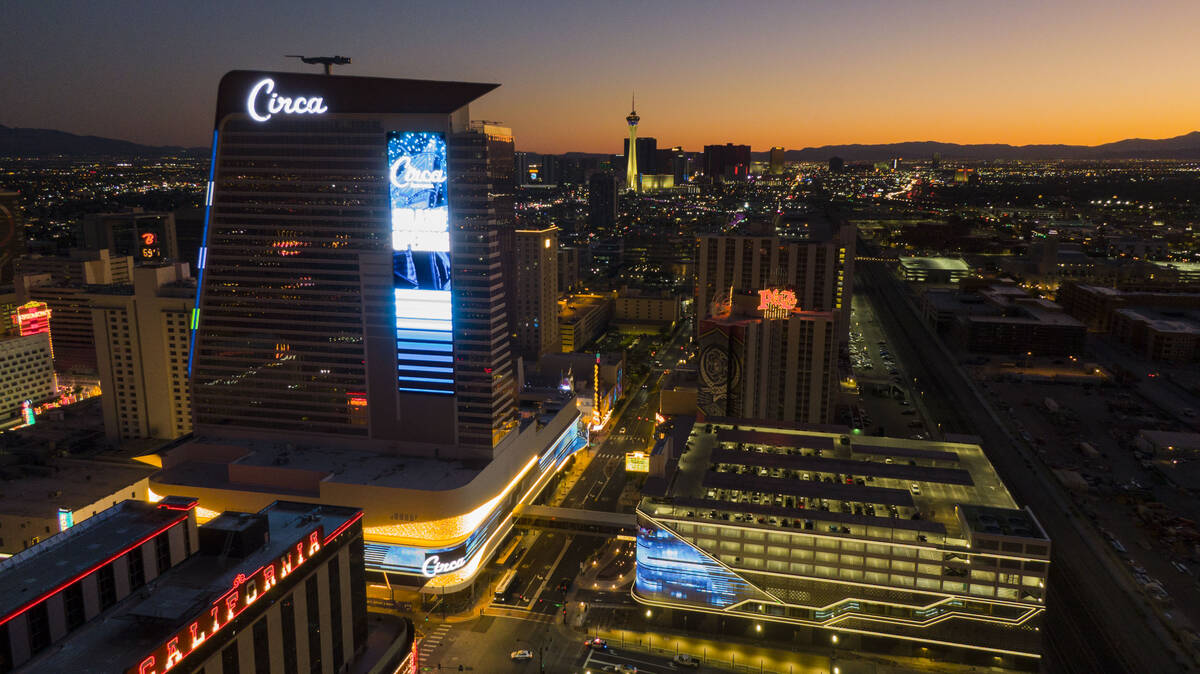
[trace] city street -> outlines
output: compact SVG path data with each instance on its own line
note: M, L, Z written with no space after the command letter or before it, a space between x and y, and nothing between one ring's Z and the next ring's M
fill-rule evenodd
M886 263L864 262L859 265L858 286L868 293L892 345L908 365L912 376L930 384L925 389L925 404L946 431L978 435L988 456L1019 503L1031 506L1054 542L1047 603L1046 665L1049 670L1087 672L1119 670L1142 672L1176 671L1180 666L1160 630L1149 625L1147 607L1134 595L1100 555L1104 545L1057 487L1029 458L1017 450L1017 443L979 399L963 373L912 307L900 282L890 272Z

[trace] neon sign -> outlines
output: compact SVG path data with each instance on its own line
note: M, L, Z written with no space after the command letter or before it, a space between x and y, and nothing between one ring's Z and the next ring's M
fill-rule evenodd
M321 550L323 537L323 527L318 527L290 547L283 556L266 564L248 576L240 573L233 579L232 588L216 600L207 611L169 639L149 655L145 657L137 667L126 670L126 674L162 674L174 668L206 641L236 619L247 609Z
M760 305L756 308L763 312L765 318L772 319L782 319L792 312L798 304L795 294L792 290L780 289L764 289L758 291L760 296Z
M157 240L157 234L150 232L145 232L140 235L143 241L143 245L149 246L154 245Z
M247 100L247 111L251 118L258 122L268 121L274 114L322 114L328 111L321 96L305 96L292 97L282 96L274 92L275 82L270 78L266 78L257 82L251 90ZM270 94L265 104L266 114L261 114L258 110L257 101L261 95Z
M421 569L423 575L430 578L457 570L465 566L467 559L465 556L450 562L441 562L438 554L427 557Z

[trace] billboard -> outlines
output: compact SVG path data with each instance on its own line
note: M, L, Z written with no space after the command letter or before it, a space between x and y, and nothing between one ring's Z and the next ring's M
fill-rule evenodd
M399 390L424 393L454 394L451 281L446 139L443 133L394 131L387 134L387 152L392 241Z

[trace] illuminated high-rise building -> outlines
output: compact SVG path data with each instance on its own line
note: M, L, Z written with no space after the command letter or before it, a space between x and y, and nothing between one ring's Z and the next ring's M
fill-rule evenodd
M150 481L155 493L197 496L205 513L230 509L253 512L280 498L362 507L366 565L378 582L411 594L403 601L444 600L451 608L479 596L487 562L514 528L518 506L529 503L588 438L572 393L557 390L517 400L510 327L512 301L506 294L504 234L511 226L511 132L493 124L470 124L468 105L498 85L235 70L222 79L218 93L204 242L200 248L190 367L194 437L160 453L162 469Z
M719 312L730 293L754 293L766 288L785 287L794 290L799 308L805 311L835 312L839 337L843 342L848 336L856 229L851 225L836 225L817 213L786 213L780 215L776 224L756 232L750 227L737 234L707 234L699 236L696 254L697 279L695 309L699 320Z
M186 370L189 350L189 328L196 290L194 281L190 278L188 263L135 268L133 292L126 286L112 286L92 292L90 301L97 362L102 392L101 402L107 438L118 441L147 438L174 439L192 431L190 393Z
M558 303L558 228L553 226L542 229L516 230L516 291L512 296L513 312L511 321L515 338L515 350L527 360L536 360L544 353L559 352Z
M635 100L631 105L631 112L626 118L629 129L629 137L627 141L626 176L626 185L629 190L639 191L638 178L639 172L637 150L637 126L641 119L636 112Z
M201 434L257 435L287 432L376 448L404 441L438 443L446 454L492 452L513 423L513 397L495 191L509 191L511 183L498 186L487 163L495 135L468 128L466 105L496 85L234 73L223 79L205 245L200 253L199 294L192 371L195 429ZM307 100L306 112L276 111L278 96ZM315 106L328 106L336 95L344 113L314 112ZM248 112L246 97L225 93L235 86L256 94ZM382 98L372 102L363 84L379 84ZM319 88L325 96L301 97L304 87Z
M780 175L784 172L785 152L785 148L781 146L775 146L770 149L769 154L769 161L768 170L771 175Z

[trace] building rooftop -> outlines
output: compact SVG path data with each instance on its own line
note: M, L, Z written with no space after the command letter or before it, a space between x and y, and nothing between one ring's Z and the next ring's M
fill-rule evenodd
M1181 309L1161 309L1150 307L1139 306L1118 309L1114 312L1133 320L1144 323L1154 331L1162 333L1200 334L1200 311Z
M1018 508L979 445L860 436L844 433L742 424L736 430L729 424L696 425L675 473L667 476L668 487L659 498L647 498L642 509L651 513L664 508L678 515L755 523L769 527L804 526L868 537L895 529L922 532L921 536L936 536L935 542L965 545L967 532L955 512L955 506L967 505L991 508L1019 519L1029 515Z
M0 620L4 621L91 571L187 517L186 511L163 508L146 502L126 500L26 550L0 562ZM87 667L77 670L58 669L49 671L87 671Z
M912 268L922 268L928 270L951 271L957 271L968 272L972 269L962 258L936 257L900 257L899 259L901 266Z
M571 295L559 302L559 323L572 323L580 319L586 313L600 308L605 303L612 300L607 296L601 295Z
M134 462L63 458L54 460L48 466L28 466L29 470L38 469L41 474L22 471L21 475L0 483L0 513L11 516L46 518L56 518L59 507L77 511L148 478L156 470L152 467ZM21 465L11 465L6 468L21 470ZM103 508L114 504L104 503L98 506Z
M101 619L95 619L30 663L43 671L92 671L119 672L152 652L185 627L189 621L207 614L210 607L234 586L236 576L250 577L266 564L280 557L320 526L325 543L343 527L353 523L362 512L354 508L277 501L257 515L265 517L268 534L260 547L241 559L200 546L201 550L120 603ZM79 557L100 562L94 554L76 552ZM180 518L187 513L174 510L159 510ZM110 530L110 540L130 541ZM154 505L138 504L157 511ZM216 526L222 517L209 523ZM202 534L210 525L201 526Z
M960 515L972 532L976 533L1048 540L1047 536L1038 521L1026 510L1005 509L971 504L958 504L957 508Z

